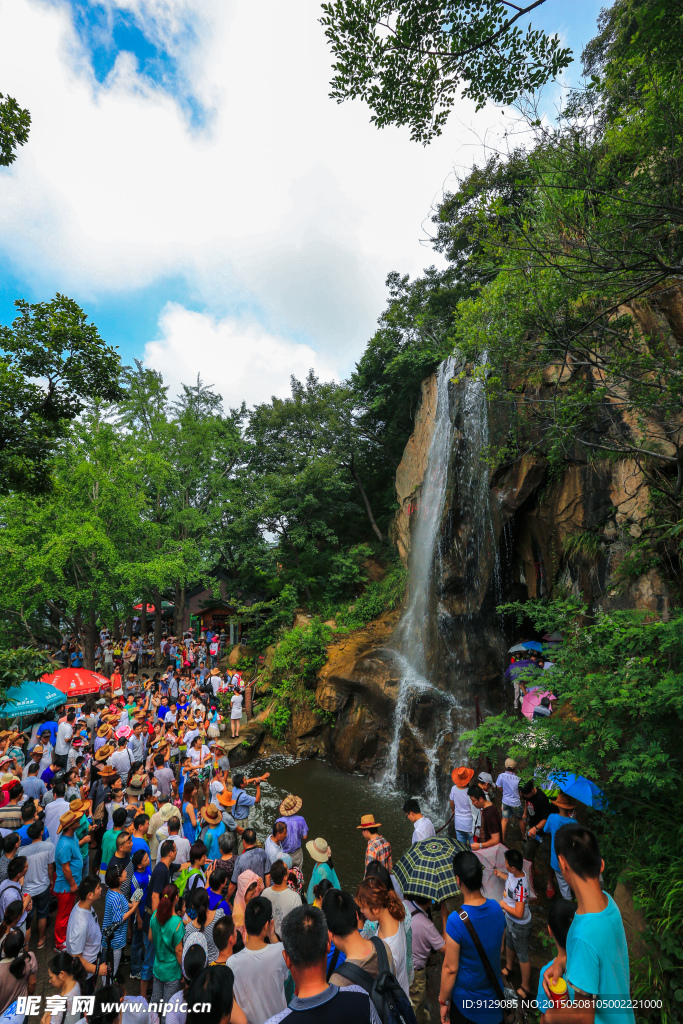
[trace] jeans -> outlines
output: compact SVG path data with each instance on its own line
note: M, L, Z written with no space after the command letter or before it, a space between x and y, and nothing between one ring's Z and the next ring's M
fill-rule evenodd
M147 938L147 943L145 943L146 934L143 929L138 929L134 923L133 927L131 947L131 961L130 970L131 976L139 977L149 981L152 977L152 972L154 960L154 948Z
M468 847L471 845L472 837L472 833L456 829L455 834L456 840L467 845Z
M157 1006L157 1013L162 1024L165 1020L165 1008L163 1004L167 1003L175 993L181 989L182 985L182 979L180 978L166 982L154 977L152 993L152 1000Z

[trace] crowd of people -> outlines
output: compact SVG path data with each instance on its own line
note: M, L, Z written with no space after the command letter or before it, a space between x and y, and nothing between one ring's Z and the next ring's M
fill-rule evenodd
M366 844L364 875L352 893L343 889L327 841L310 833L299 796L287 794L266 834L257 835L254 818L268 774L250 778L233 770L218 744L220 715L214 698L228 687L241 715L241 680L201 658L195 668L169 654L169 664L151 677L113 667L110 696L47 714L28 732L0 731L0 1013L8 1024L21 1024L35 991L37 960L30 947L33 934L39 950L54 942L48 980L55 993L40 1024L77 1024L85 1014L89 1024L116 1024L117 1014L107 1019L106 1003L129 1006L128 1024L193 1024L196 1005L209 1005L211 1023L342 1022L428 1022L427 963L432 952L444 951L438 1003L443 1023L506 1024L505 997L532 999L530 954L532 870L539 849L548 865L548 883L556 886L547 922L558 953L541 972L536 998L548 1024L570 1012L569 1001L585 996L593 1008L578 1024L612 1021L595 1000L629 994L628 953L619 911L600 885L602 864L595 836L574 820L576 804L560 792L552 801L532 780L523 781L512 758L496 778L463 765L452 770L449 830L460 845L452 866L464 902L461 909L432 920L432 900L399 887L390 843L373 814L361 815L357 828ZM505 850L502 900L482 895L483 860L497 847ZM405 801L404 812L413 829L412 843L428 842L437 832L415 798ZM54 936L48 938L48 921L54 908ZM518 963L520 985L509 988ZM306 880L304 850L313 868Z

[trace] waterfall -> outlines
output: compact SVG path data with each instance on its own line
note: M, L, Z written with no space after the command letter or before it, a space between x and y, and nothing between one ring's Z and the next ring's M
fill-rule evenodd
M449 383L456 369L456 358L451 357L438 366L435 420L410 548L408 602L391 644L401 672L392 735L383 782L394 789L400 788L401 741L407 736L426 761L423 788L424 802L433 813L443 809L441 792L445 778L443 759L438 754L447 745L447 757L460 757L456 736L474 724L474 705L468 677L459 668L470 662L466 649L454 651L448 666L447 689L434 683L429 648L430 639L453 622L453 610L445 607L440 595L444 578L443 551L449 543L462 572L459 619L465 632L476 629L474 620L481 607L481 594L487 590L491 574L496 601L501 597L501 563L496 547L491 509L489 473L483 457L489 442L488 412L484 381L479 377L469 378L449 397ZM449 492L454 499L448 511L450 526L444 538L446 501ZM449 488L449 465L452 475Z

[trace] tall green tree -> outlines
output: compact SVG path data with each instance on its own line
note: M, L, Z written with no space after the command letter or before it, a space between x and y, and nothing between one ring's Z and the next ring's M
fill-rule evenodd
M18 147L23 145L27 142L31 123L31 117L28 110L20 107L17 101L13 97L0 94L0 166L9 166L16 159Z

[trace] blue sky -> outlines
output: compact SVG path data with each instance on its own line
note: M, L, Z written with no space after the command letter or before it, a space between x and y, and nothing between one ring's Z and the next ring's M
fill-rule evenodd
M30 140L15 165L0 176L0 322L11 321L17 296L36 302L62 290L77 300L126 359L144 358L176 383L200 369L233 403L243 396L249 403L286 390L290 372L302 375L310 364L324 377L346 373L358 357L384 304L384 277L393 268L415 274L435 259L424 241L423 222L453 173L484 153L479 140L499 129L500 113L459 103L443 137L425 150L400 129L374 130L362 103L337 105L328 100L329 58L315 3L294 6L266 0L256 16L253 6L214 0L0 0L0 87L30 107L34 122ZM550 0L534 14L534 24L559 32L578 58L567 79L576 79L580 51L593 34L601 4L590 0Z

